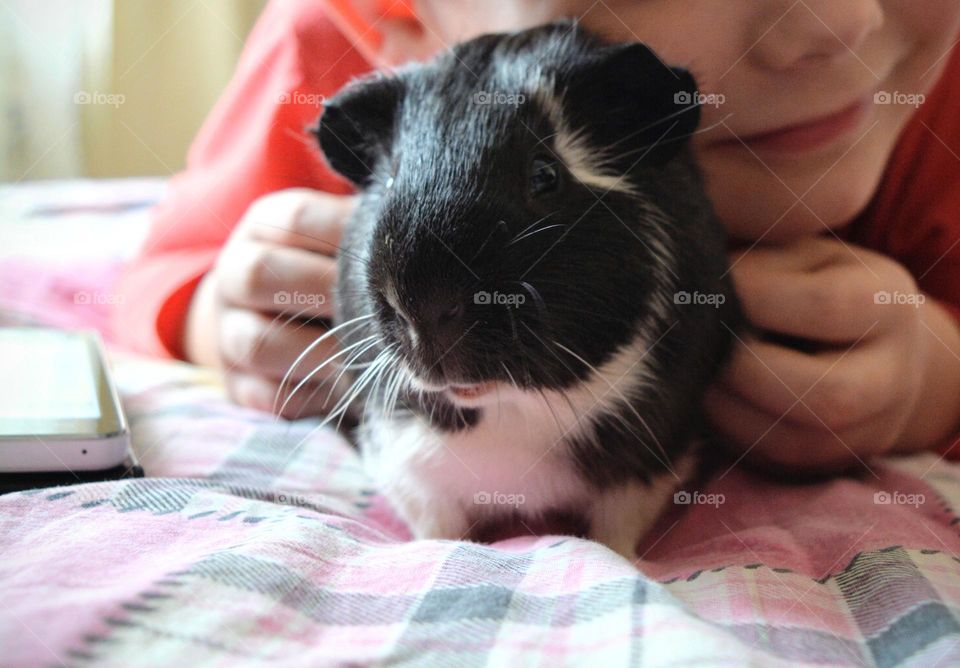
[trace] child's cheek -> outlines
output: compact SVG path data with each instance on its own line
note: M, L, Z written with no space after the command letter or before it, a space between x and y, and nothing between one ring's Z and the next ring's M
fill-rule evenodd
M510 32L550 22L569 14L565 8L574 3L557 0L541 2L530 2L526 0L498 0L494 2L478 2L474 0L417 0L417 13L427 29L446 44L453 44L471 39L485 33L498 32Z

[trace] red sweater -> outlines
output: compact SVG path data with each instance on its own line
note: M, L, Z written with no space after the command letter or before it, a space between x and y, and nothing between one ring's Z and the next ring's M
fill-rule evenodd
M326 15L323 3L312 1L283 2L275 0L267 6L250 35L233 78L190 147L186 169L171 180L167 197L152 211L152 225L142 250L123 274L120 290L130 296L115 312L113 324L117 340L134 350L156 356L182 357L180 337L190 300L198 281L212 267L221 248L250 204L267 193L293 187L306 187L344 195L351 191L349 184L330 171L306 128L316 122L321 110L315 100L331 96L352 78L372 68Z
M349 185L331 172L304 129L318 117L317 94L330 96L350 79L372 69L327 15L323 2L274 2L269 4L251 34L234 77L190 148L187 169L172 179L167 199L153 211L153 225L143 250L124 275L122 289L130 296L118 309L115 320L118 338L134 349L154 355L182 356L179 339L189 302L199 279L213 264L228 235L252 201L269 192L292 187L305 187L337 193L349 193ZM960 113L960 49L955 50L940 81L906 128L888 166L874 202L844 233L845 237L897 259L913 272L923 290L942 301L960 319ZM340 24L360 35L348 18Z

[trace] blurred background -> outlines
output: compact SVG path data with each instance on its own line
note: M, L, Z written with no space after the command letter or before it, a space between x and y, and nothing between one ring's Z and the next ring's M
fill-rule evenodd
M246 37L266 0L0 0L0 182L13 182L84 177L168 176L183 167L188 145L230 77Z

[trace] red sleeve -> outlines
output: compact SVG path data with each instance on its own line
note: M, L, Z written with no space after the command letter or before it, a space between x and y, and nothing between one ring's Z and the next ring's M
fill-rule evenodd
M924 292L938 301L949 311L960 327L960 112L960 47L952 53L940 79L902 133L874 200L862 216L852 224L847 238L892 257L909 269ZM958 439L952 438L939 449L943 454L950 449L949 457L960 459L960 447L952 447Z
M875 249L896 259L909 269L925 292L943 302L954 313L960 313L960 113L960 49L955 49L939 81L903 131L872 203L864 213L852 226L851 238L866 247Z
M154 355L181 357L180 337L190 299L202 275L211 268L221 247L251 202L269 192L292 187L306 187L337 193L349 193L348 184L330 172L305 129L319 117L321 96L330 96L349 80L371 68L330 21L321 2L297 0L272 0L263 12L249 38L232 79L189 149L186 170L172 178L166 199L152 211L152 225L144 246L121 277L120 291L127 297L115 312L113 324L118 341L135 350Z

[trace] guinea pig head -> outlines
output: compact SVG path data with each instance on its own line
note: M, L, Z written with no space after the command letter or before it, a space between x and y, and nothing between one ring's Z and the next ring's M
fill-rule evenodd
M573 23L562 22L519 33L484 36L458 46L433 61L353 82L327 103L315 132L330 166L357 186L363 200L351 250L360 259L362 293L348 298L365 300L384 343L401 359L413 385L428 391L503 381L528 389L563 388L581 380L636 336L637 330L670 292L669 217L658 205L654 193L699 121L694 80L686 71L665 66L646 46L636 43L610 46L586 34Z

